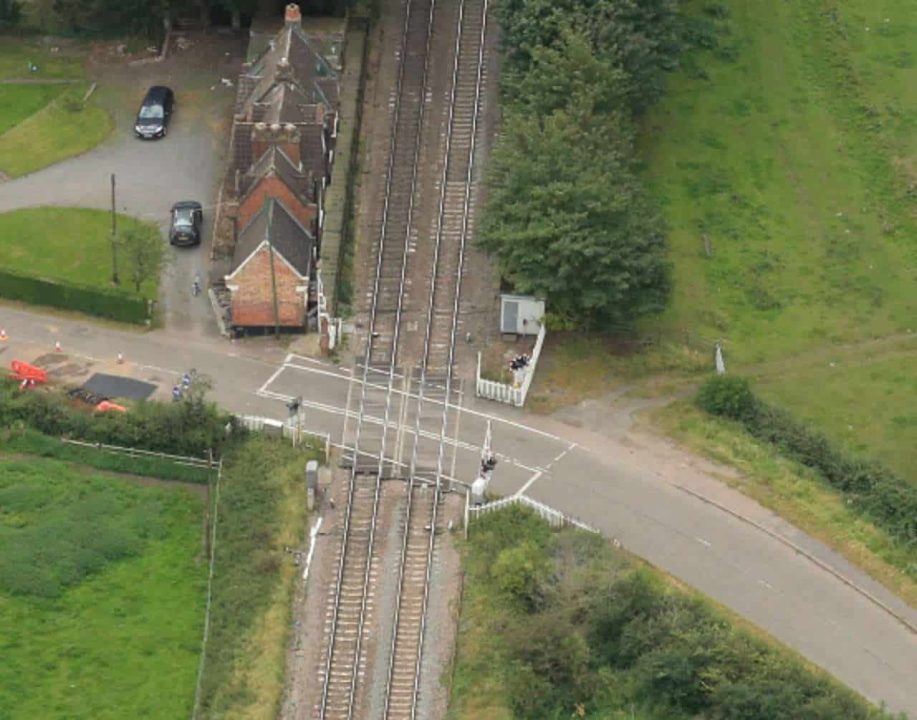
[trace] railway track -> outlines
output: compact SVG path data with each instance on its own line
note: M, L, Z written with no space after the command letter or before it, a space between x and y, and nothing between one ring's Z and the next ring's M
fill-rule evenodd
M473 171L484 70L487 0L461 0L459 5L442 175L440 185L433 258L408 486L408 493L399 577L399 589L386 687L385 720L415 720L417 715L430 580L434 562L442 485L445 443L451 406L458 404L453 396L453 375L465 246L471 232ZM432 471L419 463L422 446L421 430L430 429L437 442L428 452L436 453ZM424 400L434 409L431 427L423 427L430 419Z
M405 7L381 220L375 251L376 263L364 356L356 366L360 377L358 409L349 462L350 476L336 581L332 589L321 680L323 693L315 716L321 720L366 718L369 711L361 705L361 688L367 675L367 629L378 626L371 592L382 564L376 534L380 508L381 481L393 471L387 455L395 383L407 380L396 364L403 361L399 344L415 206L418 196L418 171L436 0L407 0ZM486 0L458 0L450 91L442 173L438 188L433 262L423 275L430 284L420 368L409 367L407 378L419 380L398 567L397 597L384 688L384 717L394 720L417 718L426 618L445 463L444 449L451 407L458 404L452 375L465 244L471 230L473 163L484 66ZM383 418L383 422L363 422L365 417Z

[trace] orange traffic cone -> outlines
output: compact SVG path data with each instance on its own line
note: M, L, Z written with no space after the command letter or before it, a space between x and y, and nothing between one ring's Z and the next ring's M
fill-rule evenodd
M8 336L5 330L5 329L0 328L0 341L6 341L8 340Z
M61 345L59 341L55 341L55 351L57 352L61 352Z

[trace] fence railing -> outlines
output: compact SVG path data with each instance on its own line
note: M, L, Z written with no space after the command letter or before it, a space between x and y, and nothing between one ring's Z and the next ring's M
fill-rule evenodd
M205 469L211 469L216 462L211 453L205 458L172 454L129 447L82 441L62 437L61 441L67 444L89 448L113 454L126 455L130 457L143 457L154 458L171 461L176 464Z
M291 440L293 445L298 445L307 440L312 439L316 440L323 444L326 462L329 456L331 445L331 438L330 433L319 433L302 428L298 423L291 423L261 416L245 415L237 415L236 420L243 427L252 432L262 433L268 436Z
M466 496L465 521L465 531L467 535L470 522L490 513L515 505L522 505L531 509L554 528L574 527L598 534L598 530L574 517L565 514L551 507L524 495L514 495L509 497L484 504L475 506L470 504L470 496Z
M524 405L544 343L546 331L543 323L539 330L530 360L524 371L522 382L509 384L487 379L481 376L481 353L478 354L478 359L476 377L476 396L520 407Z

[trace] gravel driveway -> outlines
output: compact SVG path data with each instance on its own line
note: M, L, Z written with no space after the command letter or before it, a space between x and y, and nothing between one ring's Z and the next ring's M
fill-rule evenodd
M191 286L195 271L207 278L211 223L218 184L223 171L235 88L221 85L221 78L236 80L246 38L211 35L190 35L188 48L176 50L165 62L132 67L121 65L93 66L89 75L98 82L97 101L111 112L116 126L111 137L95 149L32 174L0 184L0 212L37 205L79 206L108 209L111 205L110 173L116 173L116 203L119 211L160 225L165 236L172 202L185 199L201 201L205 208L202 246L195 248L169 248L169 262L163 276L159 299L163 321L168 329L216 336L217 332L206 294L191 297ZM176 92L176 108L167 138L157 141L140 141L132 135L134 116L147 87L153 84L167 84Z

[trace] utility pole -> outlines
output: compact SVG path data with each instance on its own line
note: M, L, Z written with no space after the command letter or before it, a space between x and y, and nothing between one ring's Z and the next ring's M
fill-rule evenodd
M116 181L115 174L111 173L111 221L112 225L111 236L112 258L112 281L115 285L119 284L117 253L117 231L116 208Z

